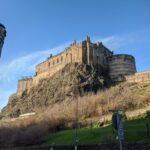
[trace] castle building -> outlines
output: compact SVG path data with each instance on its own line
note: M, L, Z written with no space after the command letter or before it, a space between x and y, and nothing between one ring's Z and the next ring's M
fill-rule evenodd
M63 68L66 64L78 62L77 63L92 65L93 67L98 65L99 67L104 69L107 70L111 80L115 82L122 81L125 79L125 75L130 75L135 73L136 71L135 60L133 56L125 54L120 54L114 55L112 51L105 47L102 42L92 43L89 36L86 36L86 37L82 42L78 43L75 41L66 48L60 53L54 56L50 55L48 59L41 63L36 66L35 73L35 77L31 78L26 77L18 81L18 85L17 94L21 94L24 90L28 90L32 87L37 85L41 79L46 78L47 78L53 75L58 71Z
M0 23L0 56L1 58L2 49L4 42L4 41L6 34L6 30L4 25Z

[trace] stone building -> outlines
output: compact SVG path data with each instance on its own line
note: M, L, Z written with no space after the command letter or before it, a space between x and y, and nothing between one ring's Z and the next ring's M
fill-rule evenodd
M107 58L113 55L113 52L111 51L107 48L101 43L100 42L94 43L91 42L89 37L87 36L84 41L83 40L80 44L75 41L68 47L62 52L52 57L51 56L45 61L41 63L36 66L36 70L35 77L33 77L33 84L36 85L40 79L51 76L52 75L59 70L63 68L66 64L71 63L77 62L78 63L83 63L91 65L99 65L104 68L108 68L108 60Z
M116 55L114 55L112 51L105 47L102 42L92 43L90 39L91 38L87 36L82 42L78 43L75 41L66 48L60 53L54 56L51 55L48 59L41 63L36 66L35 76L32 78L24 78L18 81L18 88L17 93L20 94L25 90L27 89L28 90L32 87L37 85L41 79L46 78L47 78L53 75L58 71L63 68L66 64L78 62L77 63L92 65L94 67L98 65L101 68L107 70L108 73L113 82L119 81L123 81L125 79L125 75L130 75L136 72L135 60L133 56L124 54Z
M6 34L6 30L4 25L0 23L0 56L1 58L2 49L4 42L4 41Z

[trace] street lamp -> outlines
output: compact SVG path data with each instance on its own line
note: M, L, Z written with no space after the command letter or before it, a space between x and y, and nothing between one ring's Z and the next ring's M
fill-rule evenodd
M124 129L122 119L120 113L125 111L121 109L110 109L109 111L113 113L112 118L112 124L114 129L117 130L117 134L119 145L119 149L122 150L123 150L122 142L124 139Z
M78 98L75 96L73 96L75 93L75 95L78 93L76 93L78 89L76 88L78 88L79 80L75 78L72 77L72 76L71 74L72 83L72 88L73 86L72 93L72 99L73 101L73 97L76 98L75 104L76 102L75 107L75 150L77 150L77 146L79 142L78 133L78 114L79 116L78 107Z

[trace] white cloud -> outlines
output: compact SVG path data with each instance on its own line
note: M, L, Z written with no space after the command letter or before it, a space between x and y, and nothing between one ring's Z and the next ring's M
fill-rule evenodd
M69 43L68 43L61 45L52 49L47 50L43 50L31 53L28 55L17 58L11 61L6 63L0 64L0 108L4 107L6 104L8 100L9 95L15 92L17 84L17 80L21 78L23 76L34 75L35 66L39 63L45 60L51 53L54 54L58 53L64 49L65 47L69 45Z
M41 62L45 60L51 53L54 54L58 53L59 52L64 49L64 47L69 44L68 43L64 44L55 48L48 50L43 50L32 53L31 53L28 55L20 57L15 59L10 62L3 64L0 65L0 82L3 81L9 81L9 80L17 77L14 75L22 74L23 76L23 74L25 75L29 73L30 75L34 70L36 65Z
M104 43L104 45L105 45L111 49L114 50L114 49L118 49L124 46L134 43L136 41L137 43L138 37L134 34L128 34L123 35L113 35L105 37L94 37L93 39L95 42L100 41Z

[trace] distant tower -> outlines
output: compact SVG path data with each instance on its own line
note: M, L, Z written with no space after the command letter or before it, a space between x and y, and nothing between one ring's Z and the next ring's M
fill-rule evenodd
M2 49L4 42L4 41L6 34L6 30L4 25L0 23L0 56L1 58Z
M90 37L88 35L85 37L85 41L90 42Z

